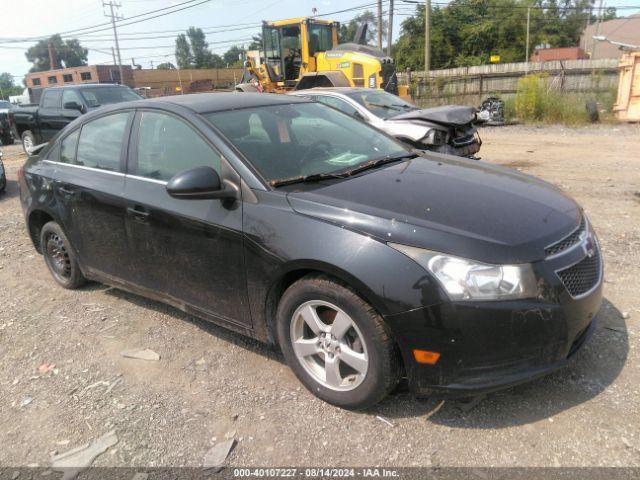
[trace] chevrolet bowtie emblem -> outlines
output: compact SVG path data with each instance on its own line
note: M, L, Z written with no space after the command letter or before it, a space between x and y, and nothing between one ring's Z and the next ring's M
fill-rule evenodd
M591 235L587 235L582 244L582 248L584 252L587 257L592 258L595 253L595 245L593 239Z

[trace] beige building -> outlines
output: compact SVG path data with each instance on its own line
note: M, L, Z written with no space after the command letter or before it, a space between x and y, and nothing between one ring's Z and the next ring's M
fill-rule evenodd
M119 67L115 65L95 65L91 66L84 66L30 73L26 75L26 87L33 89L45 88L47 87L73 84L94 83L123 83L126 85L133 86L133 79L132 68L129 66L122 66L124 82L120 82L120 78Z
M598 28L596 24L589 25L584 31L580 40L580 46L593 59L616 58L620 58L624 52L618 47L602 41L596 41L592 38L596 33L596 27L598 34L606 37L610 40L635 45L640 45L640 14L627 17L602 22Z

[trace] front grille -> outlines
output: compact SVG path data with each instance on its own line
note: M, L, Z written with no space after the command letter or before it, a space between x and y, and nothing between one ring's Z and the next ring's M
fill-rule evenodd
M596 248L594 253L591 257L587 257L570 267L557 272L560 279L569 293L574 297L579 296L589 291L596 286L600 279L601 267L601 259L599 250Z
M580 241L580 237L585 230L586 226L584 217L583 217L580 224L576 230L566 237L544 249L547 256L556 254L565 250L576 244Z

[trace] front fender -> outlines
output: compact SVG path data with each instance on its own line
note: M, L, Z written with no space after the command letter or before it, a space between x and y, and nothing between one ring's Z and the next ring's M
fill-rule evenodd
M434 278L415 262L389 246L385 242L341 225L294 212L280 192L256 192L257 202L245 204L243 208L243 226L245 237L245 259L248 293L254 328L266 331L269 295L272 288L292 271L312 271L333 275L348 284L382 315L389 315L441 302L443 298L441 290Z

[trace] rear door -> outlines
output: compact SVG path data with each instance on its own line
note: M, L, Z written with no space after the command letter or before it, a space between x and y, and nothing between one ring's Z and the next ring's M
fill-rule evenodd
M120 279L126 279L129 274L128 250L125 229L125 205L123 197L124 181L124 160L134 111L122 111L103 116L86 123L62 139L60 156L56 171L55 193L57 201L64 213L61 219L63 226L79 255L82 264L88 271Z
M239 186L240 180L237 174L204 135L185 119L168 112L156 110L138 111L132 137L125 187L127 206L126 228L132 255L131 260L135 273L133 280L136 284L228 322L246 326L251 325L248 309L243 252L242 225L242 202L216 199L198 200L172 198L166 191L166 183L177 173L200 166L209 166L215 169L222 179L229 179Z

